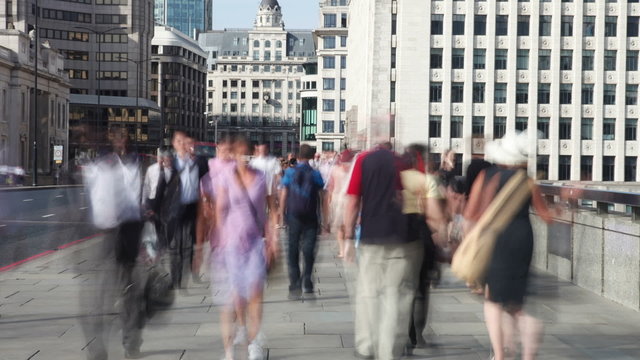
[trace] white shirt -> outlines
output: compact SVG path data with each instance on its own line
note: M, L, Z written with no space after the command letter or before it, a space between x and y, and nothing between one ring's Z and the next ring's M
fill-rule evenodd
M191 158L181 159L178 155L177 160L177 169L180 175L181 185L181 204L190 204L198 201L199 193L199 173L198 168L194 161Z
M277 177L281 171L281 167L279 161L275 157L269 156L254 157L250 162L250 166L255 169L262 171L265 175L266 179L267 191L267 196L273 195L274 183Z
M156 199L156 193L159 180L160 164L158 163L154 163L148 167L145 177L144 182L142 196L142 200L151 199ZM167 167L163 167L165 179L165 181L168 185L171 175L171 169Z

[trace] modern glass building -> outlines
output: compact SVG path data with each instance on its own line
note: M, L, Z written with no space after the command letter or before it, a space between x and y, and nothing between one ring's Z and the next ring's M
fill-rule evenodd
M154 17L156 24L163 24L177 29L181 32L195 39L197 33L204 32L212 29L213 19L213 0L155 0L154 11Z

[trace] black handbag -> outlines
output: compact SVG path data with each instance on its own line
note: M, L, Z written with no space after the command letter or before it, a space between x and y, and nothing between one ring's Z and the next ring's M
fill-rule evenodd
M153 317L157 312L169 309L175 301L175 291L173 287L171 275L161 264L158 263L151 266L148 270L147 280L145 285L144 294L146 305L146 313L148 318Z

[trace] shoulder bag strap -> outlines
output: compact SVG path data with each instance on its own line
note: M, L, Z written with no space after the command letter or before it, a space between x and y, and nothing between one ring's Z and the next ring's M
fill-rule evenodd
M238 171L235 167L234 172L235 176L239 186L244 196L246 201L248 202L251 213L256 225L259 225L260 223L258 219L258 212L252 200L251 199L247 189L242 181L242 180Z

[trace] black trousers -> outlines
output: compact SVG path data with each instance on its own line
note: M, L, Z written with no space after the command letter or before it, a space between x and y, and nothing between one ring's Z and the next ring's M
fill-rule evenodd
M113 229L104 230L104 237L96 255L97 261L97 275L92 282L85 283L80 293L80 303L85 316L82 317L81 323L87 342L91 341L88 348L88 359L107 359L106 347L111 324L116 317L120 318L123 336L122 341L123 347L127 350L138 350L142 342L141 334L146 322L146 309L144 295L145 276L143 270L137 263L143 223L138 221L124 223Z
M171 260L171 275L174 288L181 288L183 285L183 275L191 273L191 268L193 252L193 248L195 243L196 231L197 204L187 204L175 228L172 239L169 239L169 244L168 248Z

